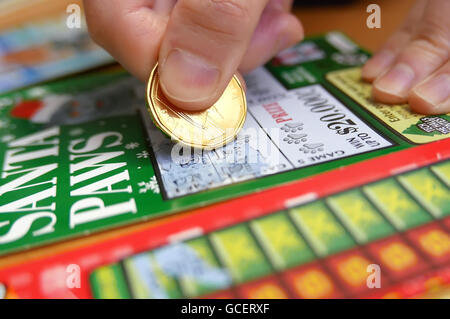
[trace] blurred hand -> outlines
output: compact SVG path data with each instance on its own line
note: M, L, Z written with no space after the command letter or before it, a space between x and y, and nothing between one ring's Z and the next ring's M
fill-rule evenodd
M417 112L427 114L441 114L450 112L450 0L418 0L404 23L397 32L393 34L381 50L371 59L367 62L362 71L363 79L373 83L373 96L376 101L392 104L409 102L411 108Z
M167 98L178 107L189 110L205 109L213 104L220 97L236 71L246 72L266 62L278 52L291 46L303 38L302 24L289 12L293 0L85 0L84 3L89 30L94 40L108 51L128 70L143 81L147 81L151 71L158 60L161 86Z

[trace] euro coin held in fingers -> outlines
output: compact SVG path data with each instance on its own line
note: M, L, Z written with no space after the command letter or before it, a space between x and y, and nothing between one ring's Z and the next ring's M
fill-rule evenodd
M156 65L151 74L149 80L147 90L148 107L154 122L159 129L174 140L189 146L204 149L214 149L233 141L236 136L244 124L247 111L246 99L244 90L239 80L236 75L232 78L225 91L218 101L213 105L205 110L199 111L184 111L172 105L164 95L160 87L158 71L158 65Z

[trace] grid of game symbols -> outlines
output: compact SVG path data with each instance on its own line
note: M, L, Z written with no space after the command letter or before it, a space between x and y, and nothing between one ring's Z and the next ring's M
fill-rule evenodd
M90 279L94 297L101 298L196 298L333 298L370 296L375 291L367 287L368 265L380 265L381 288L391 287L425 273L450 268L450 161L447 160L342 192L283 211L273 213L187 240L174 246L169 245L130 257L118 263L101 267L92 273Z

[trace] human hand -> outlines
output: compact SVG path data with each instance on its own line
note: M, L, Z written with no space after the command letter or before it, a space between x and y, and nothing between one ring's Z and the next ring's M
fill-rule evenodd
M208 108L220 97L236 71L246 72L264 63L281 50L288 48L302 39L303 31L301 24L290 12L293 0L85 0L84 3L89 30L93 39L107 50L128 70L143 81L147 81L150 73L158 60L161 87L167 98L178 107L188 110L198 110Z
M373 96L376 101L390 104L409 103L412 110L426 114L442 114L450 112L450 0L418 0L412 9L403 25L390 38L381 50L370 59L362 69L362 79L373 83Z

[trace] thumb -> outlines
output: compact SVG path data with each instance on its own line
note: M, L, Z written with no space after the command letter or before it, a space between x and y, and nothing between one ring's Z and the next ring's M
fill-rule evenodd
M179 0L173 9L159 53L160 77L161 87L167 98L178 107L188 110L202 110L212 105L220 98L238 67L247 49L255 29L268 0Z

